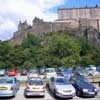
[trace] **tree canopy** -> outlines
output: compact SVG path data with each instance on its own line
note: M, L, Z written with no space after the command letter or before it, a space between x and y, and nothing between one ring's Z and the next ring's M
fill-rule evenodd
M100 49L93 46L92 46L90 42L89 42L84 38L79 39L72 36L69 36L67 33L63 32L51 32L47 34L45 34L42 38L42 39L38 37L31 34L28 34L21 44L21 45L12 46L9 42L5 41L4 42L0 42L0 68L4 68L6 67L9 69L22 69L39 68L46 66L47 67L57 67L61 66L70 67L77 66L79 65L86 66L89 64L100 65Z

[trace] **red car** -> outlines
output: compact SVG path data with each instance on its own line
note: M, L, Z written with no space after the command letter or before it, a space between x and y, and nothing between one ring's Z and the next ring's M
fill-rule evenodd
M7 75L10 76L16 76L17 72L15 70L11 70L7 72Z

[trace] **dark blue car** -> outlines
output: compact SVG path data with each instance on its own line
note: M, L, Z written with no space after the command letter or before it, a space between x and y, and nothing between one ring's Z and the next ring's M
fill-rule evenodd
M76 76L78 77L73 77L71 80L72 83L76 90L76 92L77 96L90 97L95 97L97 94L97 90L95 86L94 88L94 84L93 86L89 81L88 83L88 80L83 77L82 77Z

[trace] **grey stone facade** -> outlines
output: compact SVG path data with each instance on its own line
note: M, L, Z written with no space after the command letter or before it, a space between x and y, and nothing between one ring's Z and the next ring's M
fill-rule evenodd
M47 33L48 32L56 31L60 31L62 30L67 32L65 33L68 33L74 36L78 37L82 36L86 36L88 40L100 46L100 7L96 7L92 8L92 7L90 8L83 8L77 9L79 8L72 9L74 8L70 9L59 9L58 12L58 20L57 20L53 22L45 22L36 18L35 23L33 20L33 24L32 26L28 26L26 22L22 23L20 23L18 27L18 31L16 32L15 33L13 37L10 41L12 44L20 44L22 41L27 35L29 33L36 35L42 36L42 35Z
M75 19L81 19L79 18L83 19L87 18L88 19L100 19L100 7L92 7L86 8L88 7L84 8L64 8L58 9L58 20L62 20Z

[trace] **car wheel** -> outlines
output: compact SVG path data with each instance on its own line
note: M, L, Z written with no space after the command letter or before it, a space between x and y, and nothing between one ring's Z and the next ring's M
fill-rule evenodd
M24 95L25 98L28 98L30 96Z
M44 95L40 97L44 98L46 96Z
M57 98L59 97L56 95L56 90L54 90L54 97Z

